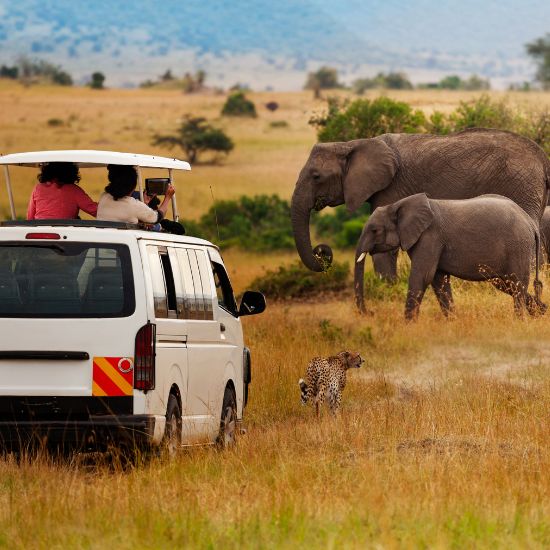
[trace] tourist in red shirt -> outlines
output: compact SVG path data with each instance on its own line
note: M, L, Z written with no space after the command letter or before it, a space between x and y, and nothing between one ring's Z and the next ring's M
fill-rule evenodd
M39 183L35 186L28 205L27 220L40 219L77 219L80 209L94 217L97 213L97 204L77 185L80 180L79 167L69 162L53 162L43 166L38 177Z

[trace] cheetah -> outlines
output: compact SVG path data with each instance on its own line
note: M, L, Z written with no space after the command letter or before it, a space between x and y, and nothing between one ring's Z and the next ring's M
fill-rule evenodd
M359 368L363 362L359 353L347 351L342 351L336 355L325 358L316 357L310 361L305 376L306 380L300 379L298 383L300 388L302 405L306 405L308 401L315 401L317 418L320 416L320 408L324 401L325 397L328 398L328 404L332 413L336 414L340 406L342 392L346 384L346 371L350 368Z

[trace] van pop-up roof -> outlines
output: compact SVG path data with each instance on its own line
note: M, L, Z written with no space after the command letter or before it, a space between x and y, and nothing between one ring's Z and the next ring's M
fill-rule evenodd
M167 169L169 178L172 183L172 170L191 170L190 163L174 158L139 154L90 150L62 150L60 151L45 151L17 153L0 156L0 165L3 165L12 219L16 220L16 215L9 170L9 166L35 167L54 162L70 162L84 168L106 167L108 165L119 165L134 166L138 173L138 183L140 195L143 200L143 182L140 168L152 168ZM178 218L176 196L172 196L172 204L173 217L176 222Z

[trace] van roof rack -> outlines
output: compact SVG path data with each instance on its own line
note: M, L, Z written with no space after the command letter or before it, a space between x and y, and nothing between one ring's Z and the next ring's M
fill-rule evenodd
M8 227L21 226L26 227L49 226L76 227L93 227L100 228L123 229L143 229L143 225L123 222L96 220L62 219L41 219L39 220L9 220L0 222L0 227Z

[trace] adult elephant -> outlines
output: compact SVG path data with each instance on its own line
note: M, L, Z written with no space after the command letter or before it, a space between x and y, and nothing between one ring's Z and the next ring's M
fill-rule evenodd
M320 210L327 206L346 204L348 211L353 212L366 201L370 202L372 212L379 206L387 205L408 196L423 192L434 199L464 199L486 194L499 194L510 198L524 209L538 224L547 202L548 188L550 184L550 161L543 150L531 140L511 132L478 128L444 136L425 134L385 134L375 138L354 140L349 142L321 143L314 146L306 163L301 171L292 197L291 218L297 250L304 264L313 271L322 271L332 259L332 252L327 245L320 245L312 250L309 227L311 209ZM377 271L390 277L396 277L396 258L378 254L374 256Z

